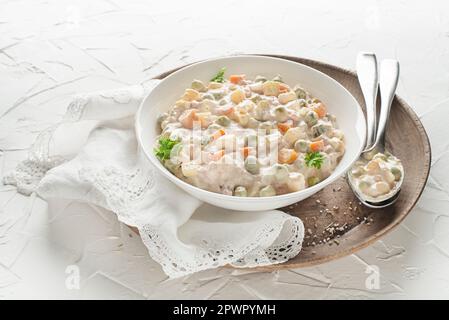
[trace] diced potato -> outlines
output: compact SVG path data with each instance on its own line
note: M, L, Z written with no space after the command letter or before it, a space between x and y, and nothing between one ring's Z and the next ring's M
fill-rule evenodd
M276 194L276 192L274 188L270 185L269 185L265 187L264 186L261 190L260 188L259 195L260 197L275 196Z
M299 111L301 107L301 105L299 101L298 100L295 100L288 102L286 105L287 108L295 111Z
M262 82L255 82L257 83L250 84L249 87L251 90L252 91L256 93L261 94L263 93L263 86Z
M388 193L390 190L390 186L385 182L378 182L376 183L375 183L374 187L378 195L382 195Z
M278 96L280 91L280 83L275 81L265 81L262 86L263 90L263 94L267 96Z
M217 89L222 88L223 84L218 82L210 82L208 86L208 89Z
M395 177L393 173L389 170L385 170L383 173L384 178L387 183L391 184L395 181Z
M380 169L380 167L378 162L374 160L373 160L369 162L368 163L366 166L368 173L372 175L374 173L378 172Z
M238 89L234 91L233 91L231 95L231 101L236 104L240 103L241 102L245 99L245 94L242 90Z
M239 107L247 112L251 112L252 111L256 108L256 104L253 102L249 100L246 100L242 102Z
M197 90L191 89L186 89L184 95L183 94L183 99L187 101L191 101L198 100L200 98L200 94Z
M252 117L249 117L247 125L248 128L252 128L253 129L258 128L260 122Z
M175 106L180 108L184 108L184 109L190 106L190 102L182 99L175 101Z
M216 109L217 105L218 104L214 101L210 100L203 100L199 105L198 110L201 112L210 112Z
M291 149L284 148L278 151L278 159L280 163L285 164L292 164L298 158L298 154L295 150Z
M332 132L333 137L335 137L341 140L344 139L344 134L341 130L337 129L334 129Z
M279 94L278 99L281 104L286 104L291 101L296 99L296 95L293 91L289 91L289 92Z
M278 183L285 183L288 179L289 177L289 173L288 169L286 165L279 164L275 164L272 168L274 177Z
M290 174L289 172L289 177L287 185L290 191L293 192L299 191L305 189L305 180L303 174L296 172L291 172Z
M188 163L183 163L181 166L182 174L187 177L192 177L198 174L199 165L191 162L186 162Z
M291 146L292 145L299 139L304 137L305 135L304 131L301 128L297 127L293 127L295 128L291 128L285 133L284 138L284 140L288 142Z
M330 139L329 138L329 143L335 151L340 152L342 149L343 151L344 146L343 142L339 139L335 137L334 137Z
M250 118L249 114L245 111L244 110L240 110L235 113L235 116L240 125L241 125L244 127L246 127L248 123Z
M162 130L164 130L170 122L169 120L164 120L160 123L162 124L160 125Z

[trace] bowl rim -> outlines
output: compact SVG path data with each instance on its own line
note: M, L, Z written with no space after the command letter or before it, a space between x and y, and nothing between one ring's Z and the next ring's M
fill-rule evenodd
M229 55L211 58L199 61L180 67L165 77L158 83L152 89L142 100L136 113L135 120L135 132L139 147L143 151L146 156L161 172L165 176L175 184L180 184L188 188L212 197L221 198L227 201L244 202L267 202L294 198L303 193L308 192L312 194L320 190L325 186L333 182L346 173L346 172L358 159L364 147L366 139L366 122L363 110L361 106L356 99L344 86L334 79L326 74L316 69L301 63L277 57L263 55L247 54L239 54L237 55ZM196 65L208 63L213 61L231 59L244 58L280 61L284 63L295 65L300 65L305 68L317 73L322 77L327 78L335 84L350 97L356 105L364 120L362 123L363 128L361 134L361 144L358 151L352 159L349 159L349 166L339 174L333 175L333 171L330 176L313 186L297 191L279 195L264 197L238 197L231 195L227 195L199 188L184 181L174 175L166 169L154 155L153 153L147 151L142 141L142 130L139 120L146 101L157 86L180 73L196 66Z

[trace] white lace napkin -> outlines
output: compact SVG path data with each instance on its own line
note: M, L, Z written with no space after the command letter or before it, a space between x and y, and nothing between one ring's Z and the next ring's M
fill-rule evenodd
M19 192L26 194L35 192L44 199L55 198L77 200L94 204L115 212L119 220L126 224L137 228L152 258L160 263L168 276L177 277L191 273L228 264L238 267L252 267L281 263L295 256L300 252L305 228L300 219L276 210L263 212L235 212L207 206L195 212L203 203L186 193L156 172L154 167L143 156L139 150L134 131L134 115L143 97L158 82L154 80L144 86L139 85L111 91L90 94L78 97L69 105L65 118L58 124L41 133L29 152L29 158L19 164L15 171L4 178L4 183L16 185Z

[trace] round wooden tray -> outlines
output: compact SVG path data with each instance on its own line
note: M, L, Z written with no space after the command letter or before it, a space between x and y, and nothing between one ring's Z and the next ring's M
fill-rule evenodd
M314 265L333 260L343 256L351 254L369 245L398 225L413 208L420 196L425 186L429 174L431 158L430 144L424 128L418 117L404 100L396 96L393 102L389 124L386 133L386 143L389 150L402 160L405 172L405 177L400 195L396 203L388 208L374 210L360 204L350 189L344 176L306 200L280 210L301 218L305 227L305 237L302 251L294 258L282 264L257 268L269 271L284 268L296 268ZM274 57L295 61L314 68L328 75L343 85L357 100L361 106L365 108L363 97L355 72L328 64L312 60L289 56L273 55L266 55ZM155 78L162 79L179 68L163 73Z

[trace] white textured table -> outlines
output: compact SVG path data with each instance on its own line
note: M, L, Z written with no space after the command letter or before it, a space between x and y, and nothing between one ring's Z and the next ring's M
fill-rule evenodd
M24 197L8 186L0 186L0 298L183 298L187 299L248 298L300 299L311 298L449 298L449 138L449 4L445 1L369 1L362 5L360 1L292 1L274 2L226 1L211 5L211 1L135 1L115 0L93 1L4 1L0 2L0 171L2 176L24 158L37 133L60 119L72 94L141 82L165 70L201 59L235 53L272 53L302 56L352 68L358 50L375 51L379 58L395 57L402 63L399 92L414 108L425 125L432 143L433 165L428 184L417 206L404 222L381 241L351 256L312 268L266 273L221 269L203 272L175 280L167 280L160 267L149 258L141 241L110 214L78 203L48 205L36 197ZM377 265L380 277L379 287L369 287L371 273L365 273L368 265ZM75 284L78 270L80 277L80 288Z

